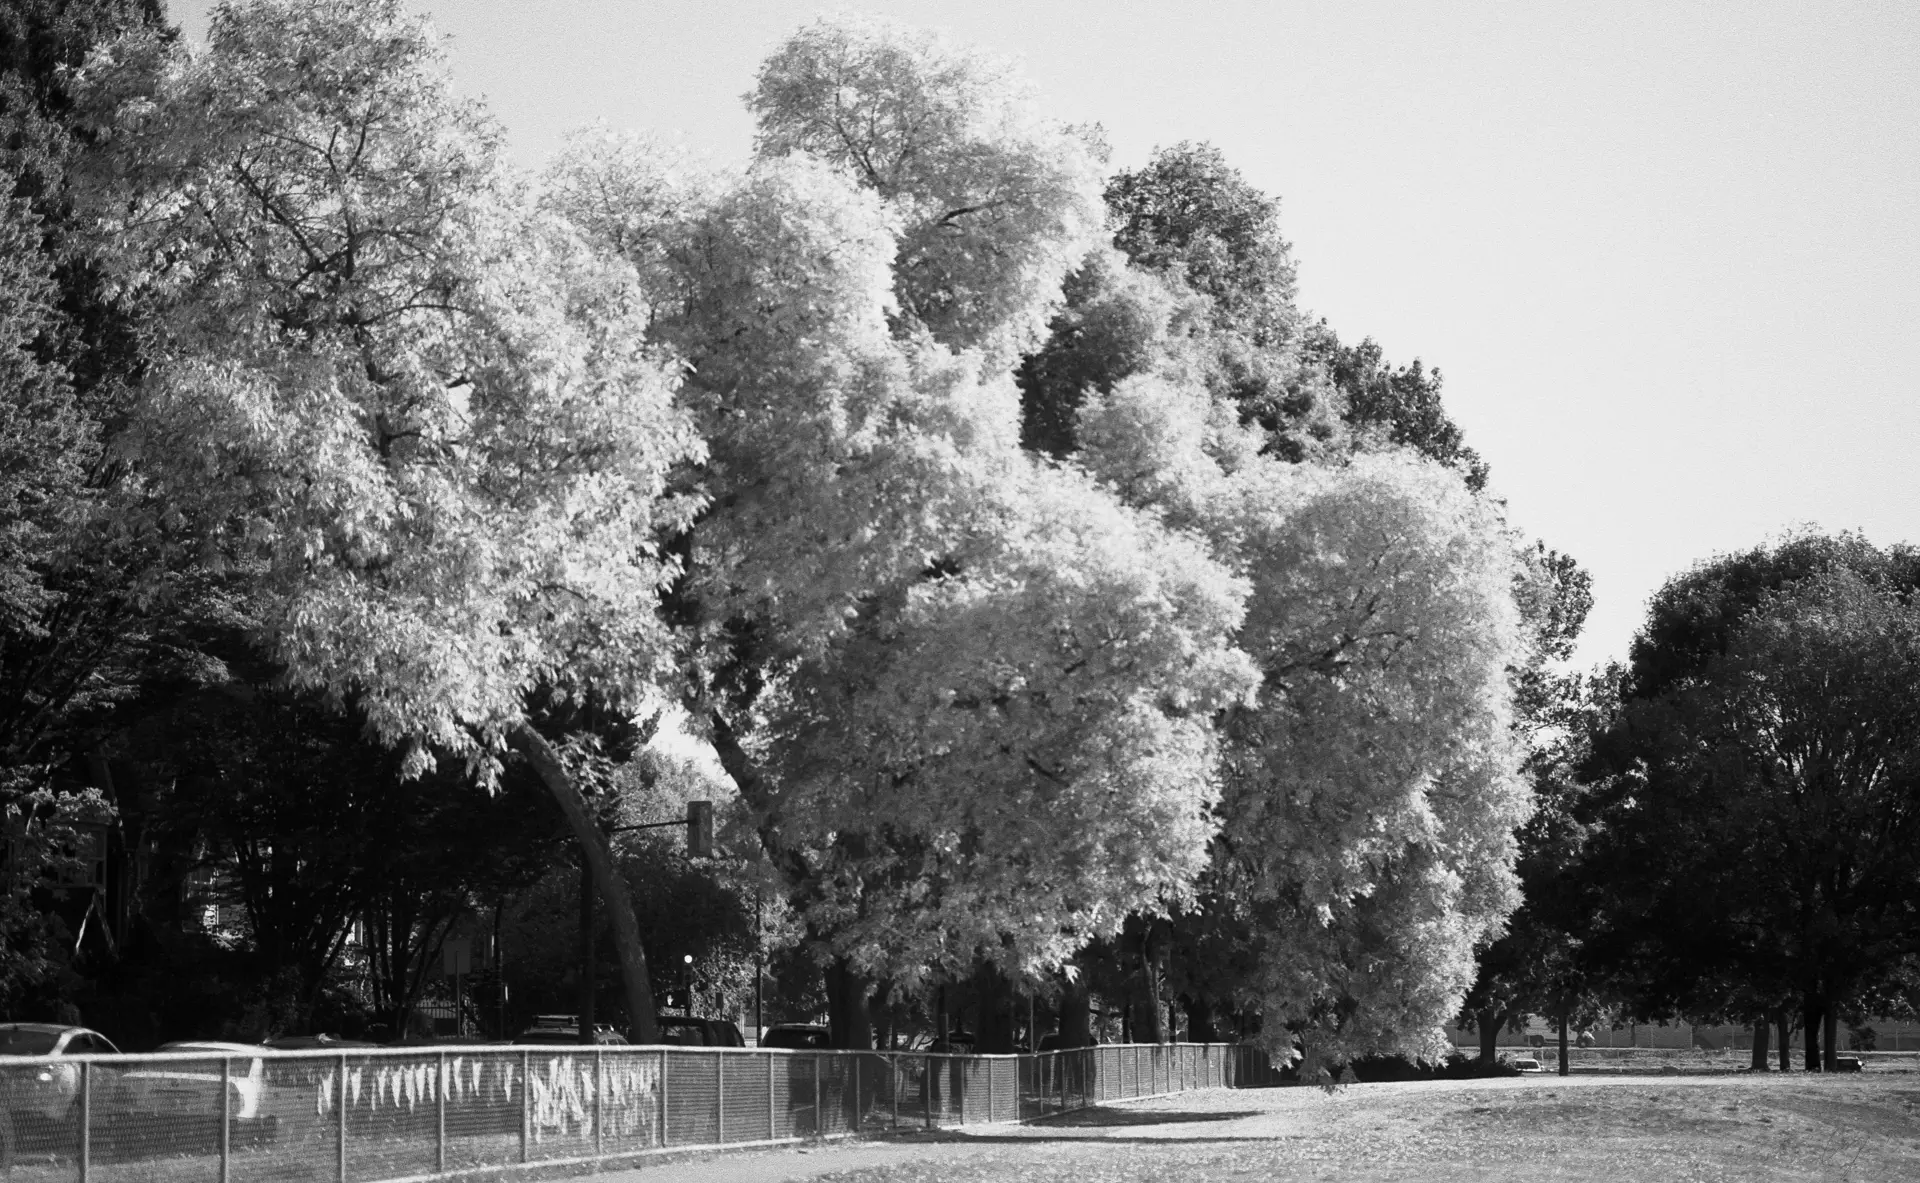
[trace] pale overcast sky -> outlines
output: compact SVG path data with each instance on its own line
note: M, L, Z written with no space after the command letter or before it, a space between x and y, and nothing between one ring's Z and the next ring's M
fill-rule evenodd
M1300 265L1302 305L1352 341L1371 334L1400 363L1418 357L1444 371L1446 405L1484 457L1517 525L1575 556L1594 573L1597 603L1580 657L1585 663L1622 655L1650 594L1666 576L1716 552L1749 546L1797 525L1861 530L1878 543L1920 540L1920 97L1920 3L1163 3L902 0L857 6L1022 58L1062 119L1104 123L1123 167L1183 138L1213 141L1254 184L1282 199L1282 222ZM537 165L566 130L589 122L677 131L722 159L745 156L751 129L739 102L762 55L820 6L769 2L408 0L447 33L459 85L489 102L522 161ZM173 1L172 18L202 36L210 3Z

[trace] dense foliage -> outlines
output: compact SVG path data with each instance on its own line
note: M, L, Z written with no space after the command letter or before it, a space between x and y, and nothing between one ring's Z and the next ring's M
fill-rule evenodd
M1521 898L1515 860L1559 841L1577 812L1575 686L1561 672L1591 595L1574 561L1516 536L1424 365L1391 366L1371 339L1350 347L1302 314L1278 208L1208 144L1182 143L1108 176L1099 134L1051 120L1012 64L927 33L849 16L811 22L771 52L746 99L757 132L747 161L715 166L648 136L588 129L534 177L510 167L486 111L454 94L433 32L393 0L251 0L217 9L206 47L189 53L144 6L102 4L64 23L31 6L4 28L14 196L0 217L0 624L10 808L40 863L10 866L8 979L69 998L46 938L64 922L53 890L80 818L120 805L116 849L164 851L161 876L117 886L144 944L69 957L69 969L150 987L167 966L218 962L231 981L196 995L255 1016L226 1031L318 1023L352 993L396 1032L429 990L435 947L452 931L516 941L530 997L557 1008L617 977L623 1018L642 1039L687 956L731 1005L764 960L820 970L842 1046L967 999L1008 1047L1016 991L1059 1005L1068 1037L1084 1034L1089 989L1123 1006L1136 1034L1172 1035L1165 1007L1315 1057L1432 1054ZM693 859L666 837L614 836L684 805L691 784L722 799L722 851ZM731 784L639 751L640 724L669 703L711 744ZM1505 1008L1536 1007L1555 929L1527 923L1514 944ZM1780 664L1808 630L1784 623L1751 657Z

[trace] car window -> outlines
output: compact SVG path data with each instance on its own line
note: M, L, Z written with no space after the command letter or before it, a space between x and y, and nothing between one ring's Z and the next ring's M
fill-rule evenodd
M26 1030L0 1030L0 1055L25 1056L47 1055L53 1051L58 1038L56 1033Z

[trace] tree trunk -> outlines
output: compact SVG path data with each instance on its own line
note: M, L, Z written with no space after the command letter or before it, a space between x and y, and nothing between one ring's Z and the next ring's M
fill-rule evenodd
M578 1041L585 1046L596 1043L595 1017L596 984L594 926L594 893L591 871L587 859L582 856L579 895L579 932L578 936L580 977L578 996Z
M1489 1068L1495 1063L1498 1034L1508 1018L1505 1012L1489 1008L1475 1011L1475 1019L1480 1043L1479 1065L1484 1068Z
M1013 1012L1014 998L1011 985L1005 974L993 965L982 963L975 977L975 988L979 1001L979 1021L977 1051L987 1054L1010 1054L1014 1053L1015 1023Z
M1166 1034L1163 1028L1164 1013L1159 996L1159 979L1149 955L1147 943L1143 940L1139 956L1142 975L1147 1028L1142 1034L1147 1041L1158 1044L1166 1042Z
M1768 1060L1770 1021L1766 1016L1762 1016L1753 1026L1753 1044L1750 1071L1763 1072L1768 1071Z
M870 1051L874 1047L870 1005L871 983L851 968L850 961L839 957L828 969L830 1044L836 1049Z
M1559 1016L1558 1027L1558 1074L1563 1077L1567 1077L1570 1073L1569 1066L1569 1018L1564 1012Z
M1084 982L1074 982L1067 985L1063 991L1060 1006L1060 1045L1064 1048L1075 1048L1091 1046L1094 1041L1093 1037L1090 993Z
M1830 1004L1823 1007L1823 1029L1822 1070L1829 1073L1837 1071L1837 1007Z
M1803 1000L1804 1065L1806 1072L1821 1072L1820 1035L1822 1008L1817 997L1810 993Z
M659 1041L654 1000L640 931L626 882L617 872L606 835L601 830L586 801L549 744L532 726L522 723L516 730L516 737L525 745L531 764L561 808L579 844L598 893L608 913L616 949L620 959L630 1036L635 1044L653 1044Z
M1790 1025L1789 1012L1783 1007L1775 1012L1775 1023L1779 1034L1778 1049L1779 1070L1783 1073L1791 1072Z
M1216 1037L1213 1025L1212 1007L1207 999L1188 995L1185 1000L1185 1007L1188 1019L1188 1037L1191 1042L1206 1043L1215 1042Z

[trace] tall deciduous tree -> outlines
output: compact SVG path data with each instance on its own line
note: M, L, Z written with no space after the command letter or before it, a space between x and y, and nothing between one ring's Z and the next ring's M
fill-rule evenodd
M99 710L127 691L168 581L144 544L137 514L101 444L114 423L127 374L138 364L125 321L105 308L96 274L76 247L68 180L89 143L75 132L70 73L98 43L132 28L159 24L158 5L134 0L23 0L0 9L0 666L0 810L17 842L0 897L0 995L45 979L56 961L47 945L52 919L32 900L72 847L72 822L107 818L106 801L76 788L56 771L93 744Z
M634 140L583 138L549 178L549 198L600 242L625 252L649 274L659 334L690 361L685 393L711 448L698 477L713 499L684 543L691 562L675 605L698 638L695 693L818 942L843 962L835 981L965 974L982 957L1016 973L1059 961L1088 931L1115 931L1128 910L1178 890L1201 852L1212 789L1208 712L1244 690L1247 670L1226 643L1241 591L1204 553L1075 475L1042 470L1020 451L1012 363L1038 339L1068 269L1085 257L1099 228L1098 176L1086 143L1038 115L1005 64L919 33L851 19L805 27L770 57L748 102L760 121L759 158L742 174L689 193L678 161Z
M1040 338L1061 281L1101 224L1096 160L1086 140L1040 113L1029 84L1009 61L948 42L937 34L846 16L814 22L791 35L763 64L746 102L757 120L756 151L764 159L800 151L844 169L902 216L894 283L902 314L950 349L983 349L997 371L1009 367Z
M1117 494L1206 539L1215 555L1251 586L1246 617L1234 637L1262 674L1258 701L1224 712L1220 832L1195 946L1251 944L1250 979L1221 984L1218 992L1257 1005L1278 1044L1298 1033L1325 1054L1427 1048L1471 981L1475 946L1494 934L1515 903L1512 830L1529 812L1512 725L1510 668L1524 660L1512 542L1496 511L1446 469L1403 453L1358 456L1344 466L1294 465L1235 447L1217 412L1223 400L1190 386L1132 378L1080 410L1081 462Z
M189 56L148 35L122 41L88 68L86 99L110 145L92 205L124 296L148 318L152 358L125 445L152 496L214 531L214 552L255 571L264 632L295 683L357 700L379 736L413 746L412 771L426 768L432 748L491 766L509 738L524 745L576 829L616 923L634 1029L650 1036L653 1010L637 929L605 840L550 744L527 724L530 696L636 692L658 672L666 641L653 607L673 568L653 540L684 523L693 502L664 495L668 469L701 449L673 402L671 369L646 342L644 306L630 266L596 256L563 222L541 213L500 158L497 130L475 106L454 98L431 30L388 0L262 2L218 9L204 54Z
M1797 539L1778 548L1727 557L1671 582L1659 596L1638 644L1619 719L1600 751L1615 772L1603 785L1607 841L1595 870L1609 886L1601 938L1614 950L1636 952L1654 1005L1700 1006L1702 992L1677 989L1689 981L1741 982L1756 1011L1788 989L1802 1000L1811 1068L1819 1023L1827 1023L1826 1067L1831 1069L1833 1021L1839 1010L1914 956L1920 932L1914 918L1912 885L1920 872L1920 617L1911 603L1920 568L1909 551L1879 552L1859 539Z

